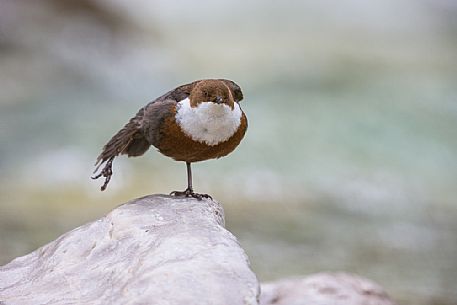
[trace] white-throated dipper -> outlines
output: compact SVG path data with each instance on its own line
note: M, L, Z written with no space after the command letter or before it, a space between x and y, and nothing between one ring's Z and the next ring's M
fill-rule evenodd
M222 79L207 79L180 86L151 102L142 108L138 112L104 147L96 162L96 174L100 166L104 165L100 172L91 178L97 179L103 176L105 181L100 190L105 190L112 176L112 162L116 156L125 154L130 157L143 155L152 144L159 152L178 161L185 161L187 167L188 185L186 191L174 191L170 195L192 197L200 199L210 195L194 193L192 183L191 163L225 156L231 152L237 147L244 136L247 128L247 119L239 104L243 97L240 87L233 81Z

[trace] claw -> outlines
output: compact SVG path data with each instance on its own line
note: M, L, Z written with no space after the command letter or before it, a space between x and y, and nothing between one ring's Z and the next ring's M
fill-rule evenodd
M208 198L212 200L212 198L210 195L206 194L204 194L194 193L192 189L188 188L184 191L174 191L170 193L170 195L176 197L180 197L195 198L200 201L204 198Z
M95 180L103 176L105 179L104 183L101 187L101 191L104 191L107 187L107 186L111 179L111 177L113 173L112 168L112 164L114 157L110 157L112 158L108 159L103 169L98 174L91 178ZM98 166L96 170L94 173L98 170Z

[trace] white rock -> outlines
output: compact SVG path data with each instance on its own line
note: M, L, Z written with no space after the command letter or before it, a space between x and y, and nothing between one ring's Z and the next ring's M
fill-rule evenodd
M224 219L222 207L212 200L178 199L167 196L147 196L120 206L104 217L68 232L52 242L25 256L17 258L0 269L0 304L34 304L103 304L206 305L218 305L257 304L259 286L256 277L250 269L247 257L234 236L224 228Z
M275 282L262 284L261 290L262 290L260 302L261 305L394 305L394 303L389 297L382 287L367 279L354 275L343 273L319 273L302 278L285 279Z

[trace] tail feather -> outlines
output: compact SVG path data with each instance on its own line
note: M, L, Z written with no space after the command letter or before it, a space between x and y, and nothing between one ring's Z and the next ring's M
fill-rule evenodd
M113 136L103 148L95 163L96 168L94 172L96 175L92 178L97 179L101 177L105 177L105 182L101 189L103 191L109 182L112 174L112 162L117 155L126 154L129 156L139 156L145 153L149 149L150 145L148 141L144 137L141 126L144 109L141 109L136 116L129 121L122 129ZM104 168L97 174L99 168L104 164L105 164Z
M108 160L109 158L118 156L120 154L124 154L130 144L134 139L135 135L139 134L139 131L135 123L136 122L132 122L133 119L128 123L118 132L110 139L108 143L104 145L103 150L97 158L95 165L100 165Z

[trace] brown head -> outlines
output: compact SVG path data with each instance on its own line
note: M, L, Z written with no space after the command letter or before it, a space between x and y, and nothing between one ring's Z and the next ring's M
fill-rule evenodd
M202 80L198 82L192 90L189 97L191 107L197 107L199 103L206 102L211 102L217 104L227 104L232 110L234 107L234 103L239 101L243 98L240 87L233 82L228 80L218 79L211 79L209 80Z

